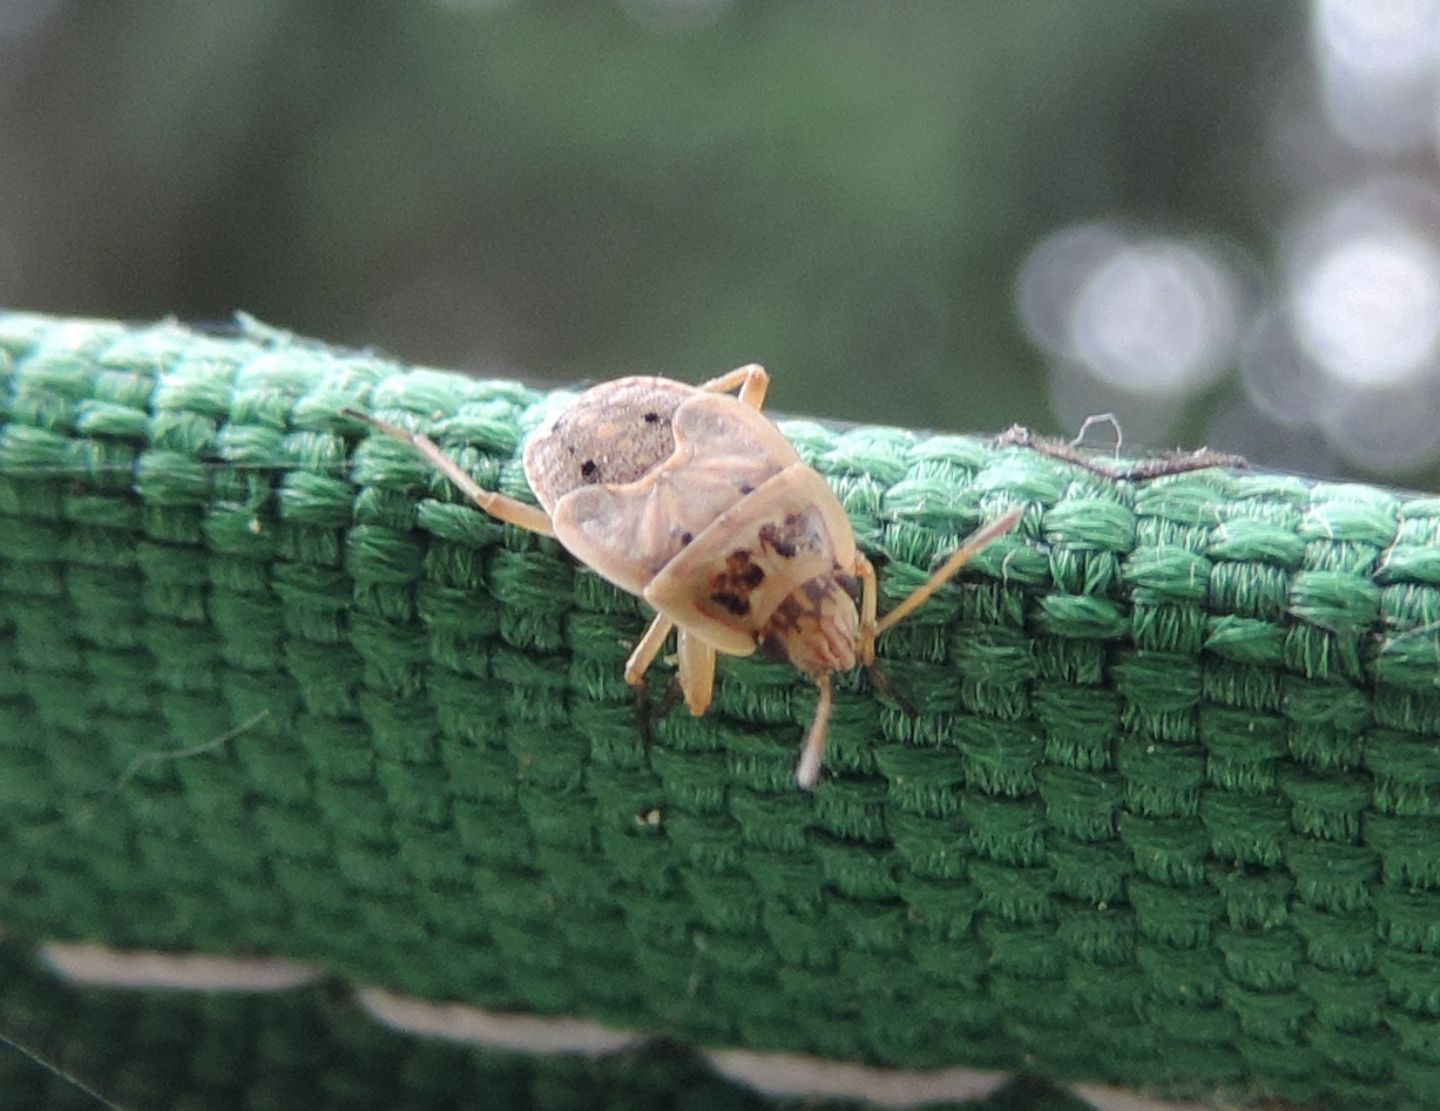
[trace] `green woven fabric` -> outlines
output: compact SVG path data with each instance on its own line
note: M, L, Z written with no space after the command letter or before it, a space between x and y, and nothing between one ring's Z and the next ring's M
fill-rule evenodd
M413 414L483 483L528 498L516 454L549 401L531 391L302 344L252 325L233 335L0 315L0 661L0 922L15 939L85 938L130 948L270 953L317 963L348 981L496 1009L574 1015L696 1044L787 1050L896 1067L970 1065L1173 1091L1381 1106L1440 1104L1440 501L1282 476L1207 472L1120 484L1022 448L879 429L781 425L841 495L865 550L882 557L883 610L921 581L929 563L981 520L1024 504L1022 526L882 644L882 664L918 717L875 697L861 674L841 684L825 781L806 794L790 778L814 694L793 669L756 660L723 660L711 714L670 713L644 749L620 665L645 623L641 608L543 541L495 524L468 506L409 451L338 417L342 405Z
M20 1043L65 1075L60 1076L9 1046L0 1044L0 1106L37 1111L95 1111L99 1104L76 1085L75 1080L127 1111L291 1111L332 1108L338 1111L538 1108L544 1111L659 1111L843 1111L858 1105L840 1100L770 1100L722 1080L685 1048L664 1041L596 1060L572 1056L545 1057L477 1050L387 1031L347 1000L322 987L261 996L235 995L191 996L169 991L80 990L59 986L48 972L28 961L17 945L0 943L0 1034ZM931 1106L934 1111L1083 1111L1084 1104L1034 1079L1020 1079L982 1101Z

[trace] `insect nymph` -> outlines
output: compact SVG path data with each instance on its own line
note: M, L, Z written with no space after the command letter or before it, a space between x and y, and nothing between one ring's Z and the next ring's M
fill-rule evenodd
M833 699L831 673L874 664L876 638L919 607L978 551L1013 528L1021 514L1015 510L976 531L923 585L883 618L877 617L876 572L856 544L851 523L834 492L760 411L770 379L762 367L750 364L695 387L660 377L625 377L593 387L536 430L526 441L523 470L543 510L481 487L430 440L351 409L344 413L411 444L488 514L524 529L556 538L575 558L618 587L647 601L658 613L626 662L625 679L636 689L673 630L677 632L678 681L692 715L703 715L711 701L717 654L744 656L759 651L774 659L789 660L817 684L820 698L795 775L801 788L818 782Z

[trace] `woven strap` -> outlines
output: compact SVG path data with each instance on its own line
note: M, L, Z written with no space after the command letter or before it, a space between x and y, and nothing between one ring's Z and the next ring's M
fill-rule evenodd
M393 1111L457 1111L461 1109L584 1111L602 1107L641 1111L681 1108L709 1111L813 1111L823 1105L814 1099L768 1098L717 1073L697 1054L668 1041L650 1042L612 1055L546 1054L477 1049L436 1039L419 1039L384 1028L329 985L281 993L194 994L77 989L59 983L13 942L0 942L0 1104L29 1111L160 1111L166 1109L268 1108L277 1111ZM965 1111L1081 1111L1087 1105L1034 1077L1017 1078L986 1099L964 1102ZM825 1111L872 1110L876 1105L829 1098ZM927 1103L928 1111L963 1105Z
M882 666L918 716L877 698L862 675L841 682L825 781L806 794L791 779L814 694L794 669L751 659L722 661L713 709L703 719L672 712L645 749L620 667L645 623L641 607L542 542L474 512L402 444L372 437L338 415L344 405L415 416L482 483L528 500L517 449L552 400L527 389L337 352L244 322L234 335L0 315L5 427L0 439L0 923L21 939L85 938L132 949L273 953L412 996L588 1019L681 1039L904 1067L969 1065L1167 1090L1342 1102L1440 1102L1440 501L1280 476L1205 471L1126 485L1021 448L883 429L781 425L841 496L865 551L884 558L882 611L923 580L926 567L980 521L1023 504L1023 524L882 644Z

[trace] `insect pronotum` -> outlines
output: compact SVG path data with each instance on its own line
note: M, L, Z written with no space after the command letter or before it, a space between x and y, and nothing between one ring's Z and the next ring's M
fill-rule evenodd
M431 440L350 408L343 413L410 444L487 514L524 529L556 538L573 556L605 579L651 604L657 614L627 660L624 679L636 689L673 630L677 633L678 680L688 708L698 717L710 705L717 654L744 656L759 650L769 658L790 661L817 684L820 698L795 773L801 788L818 783L833 702L831 673L874 664L876 638L915 611L978 552L1016 526L1022 513L1014 510L980 528L896 609L878 617L875 571L856 543L851 523L833 491L761 411L770 378L762 367L748 364L696 387L659 377L626 377L595 386L536 430L525 443L524 471L542 509L482 488Z

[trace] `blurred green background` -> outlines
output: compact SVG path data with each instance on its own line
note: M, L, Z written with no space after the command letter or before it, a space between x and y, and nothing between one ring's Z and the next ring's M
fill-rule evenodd
M996 431L1015 421L1070 435L1088 412L1115 411L1131 444L1236 449L1262 464L1431 485L1440 480L1440 278L1434 136L1437 5L1426 0L566 0L418 0L409 4L0 1L0 304L62 313L222 322L234 310L345 346L376 346L400 358L557 384L646 370L695 379L755 359L772 368L777 411L941 429Z

